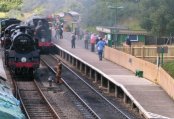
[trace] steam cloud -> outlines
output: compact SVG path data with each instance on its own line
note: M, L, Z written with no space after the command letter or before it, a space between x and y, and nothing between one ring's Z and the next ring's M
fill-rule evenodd
M63 7L65 3L65 0L23 0L22 12L28 12L32 11L37 8L40 7L44 8L43 9L42 14L47 15L55 12Z

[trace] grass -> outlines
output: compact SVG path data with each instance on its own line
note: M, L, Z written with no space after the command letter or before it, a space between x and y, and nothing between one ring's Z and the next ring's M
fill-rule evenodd
M162 67L166 72L168 72L169 75L174 78L174 62L166 62L168 63L164 63Z

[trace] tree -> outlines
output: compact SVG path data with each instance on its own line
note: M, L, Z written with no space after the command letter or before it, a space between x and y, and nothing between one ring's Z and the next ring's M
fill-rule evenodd
M174 11L173 7L174 1L172 0L145 0L141 2L142 8L141 15L140 15L141 20L141 24L140 24L142 28L146 29L146 30L151 32L153 34L160 37L161 36L167 36L171 33L173 33L173 28L174 14L173 15Z
M22 0L3 0L5 1L1 1L0 4L0 11L3 12L7 12L12 9L20 9L21 6L20 5L22 4Z

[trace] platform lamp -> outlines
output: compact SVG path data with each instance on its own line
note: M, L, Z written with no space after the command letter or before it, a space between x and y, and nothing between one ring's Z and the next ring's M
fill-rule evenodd
M116 1L116 6L110 6L109 4L108 8L110 9L114 9L115 11L115 28L116 26L115 31L115 36L114 45L116 49L117 36L118 28L116 27L117 25L117 9L123 9L125 7L121 6L117 6L117 2Z

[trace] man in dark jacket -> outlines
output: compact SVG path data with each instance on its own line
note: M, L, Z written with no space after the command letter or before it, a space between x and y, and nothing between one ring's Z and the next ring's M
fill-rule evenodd
M71 45L73 49L74 47L75 49L75 43L76 37L74 33L72 33Z
M129 37L127 37L126 40L126 44L130 46L131 48L131 42Z

